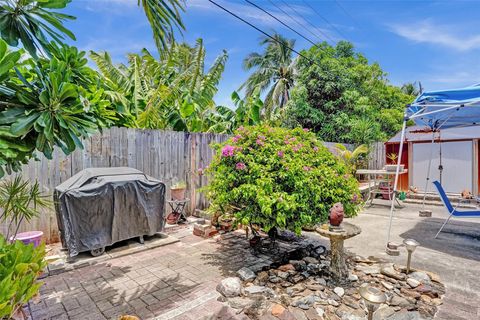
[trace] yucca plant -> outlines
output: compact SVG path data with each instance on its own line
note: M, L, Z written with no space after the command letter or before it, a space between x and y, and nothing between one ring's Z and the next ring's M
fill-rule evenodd
M20 226L23 221L29 222L33 218L39 215L39 210L43 208L48 208L51 206L51 202L47 198L47 196L42 194L38 181L35 181L33 184L19 176L13 178L3 180L0 184L0 208L1 212L0 217L0 223L3 223L7 225L6 239L15 238Z

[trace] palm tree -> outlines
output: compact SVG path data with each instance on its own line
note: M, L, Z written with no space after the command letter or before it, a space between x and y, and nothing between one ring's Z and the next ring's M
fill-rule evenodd
M411 83L406 83L402 85L401 90L404 93L413 96L418 96L421 92L421 83L419 82L415 82Z
M261 94L267 92L265 99L265 116L269 120L275 112L284 108L290 97L290 91L294 84L294 79L296 74L295 61L292 56L292 51L288 48L293 48L295 41L294 39L288 39L278 34L274 34L271 38L267 37L261 38L260 45L267 46L262 54L255 52L250 54L244 59L243 64L245 70L256 69L239 89L245 89L246 96L250 96L258 88Z
M143 7L146 16L152 28L155 42L159 52L165 51L169 48L169 44L173 42L174 36L174 27L181 31L185 28L180 15L180 12L185 10L185 0L166 0L162 1L156 0L138 0L138 5Z

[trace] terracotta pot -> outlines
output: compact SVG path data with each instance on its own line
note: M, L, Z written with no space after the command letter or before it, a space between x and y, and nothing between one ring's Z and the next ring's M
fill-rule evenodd
M171 188L171 196L172 200L184 200L185 198L185 196L186 188Z

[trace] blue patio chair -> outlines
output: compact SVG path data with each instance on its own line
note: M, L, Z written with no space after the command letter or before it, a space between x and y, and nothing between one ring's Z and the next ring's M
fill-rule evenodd
M457 207L453 207L453 206L447 196L442 186L438 181L434 181L433 183L437 189L443 203L447 209L450 215L448 217L445 221L436 235L435 238L437 238L439 234L451 218L452 216L457 217L479 217L480 219L480 210L457 210Z

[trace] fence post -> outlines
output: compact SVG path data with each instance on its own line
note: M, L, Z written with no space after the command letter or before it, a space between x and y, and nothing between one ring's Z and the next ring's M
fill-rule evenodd
M190 192L190 201L191 215L194 216L196 211L196 181L195 177L196 165L196 140L198 134L197 133L193 133L190 135L191 139L191 148L190 165L190 169L188 172L189 176Z

